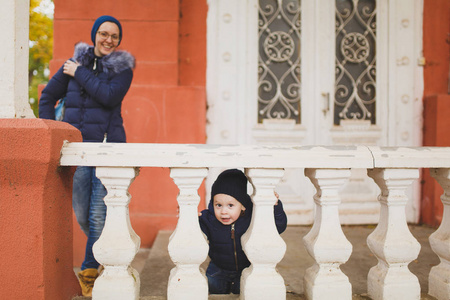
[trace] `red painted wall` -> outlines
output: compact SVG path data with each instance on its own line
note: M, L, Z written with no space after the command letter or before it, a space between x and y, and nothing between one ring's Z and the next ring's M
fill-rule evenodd
M446 147L450 146L450 136L447 129L450 128L450 118L448 117L450 114L450 95L438 94L439 95L427 96L424 101L424 146L439 146ZM435 179L431 177L428 169L425 169L422 175L423 188L422 189L421 216L421 222L436 227L442 222L443 206L440 196L444 193L442 187L437 183Z
M424 67L424 123L423 146L450 146L450 136L447 131L450 126L450 120L448 117L450 113L450 95L448 95L450 54L450 1L446 0L424 0L423 53L427 63ZM433 226L438 226L442 219L443 207L440 197L444 191L433 177L429 176L429 170L424 170L423 174L422 183L421 222Z
M0 287L0 299L68 300L80 293L80 288L73 270L72 234L71 201L73 168L59 168L60 151L65 139L74 142L81 141L81 135L78 130L66 123L39 119L0 119L0 175L0 213L0 267L3 283Z
M134 55L137 63L132 84L123 104L124 124L128 143L206 143L206 94L205 90L206 74L206 19L207 7L206 0L118 0L114 1L104 0L89 1L71 0L54 0L55 5L54 22L54 56L50 67L52 75L72 54L74 44L79 41L91 44L90 33L92 25L96 18L105 14L112 15L120 20L123 28L123 38L119 49L128 51ZM159 168L142 168L139 175L129 189L132 196L130 207L130 215L132 226L141 239L141 247L150 247L160 229L174 229L177 221L177 205L176 198L178 190L169 175L169 169ZM85 238L73 217L75 232L74 237L75 265L80 265L84 255Z
M437 94L448 94L448 88L449 69L450 59L450 0L424 0L423 50L423 54L426 60L426 64L424 68L424 97Z

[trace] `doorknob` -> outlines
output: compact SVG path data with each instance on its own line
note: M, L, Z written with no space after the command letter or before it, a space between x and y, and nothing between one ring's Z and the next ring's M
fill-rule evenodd
M328 112L329 112L330 108L330 93L326 92L322 92L323 102L323 107L322 111L324 114L325 117Z

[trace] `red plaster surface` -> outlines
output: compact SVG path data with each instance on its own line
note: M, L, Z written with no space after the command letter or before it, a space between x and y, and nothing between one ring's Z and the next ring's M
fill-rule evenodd
M450 95L439 94L441 95L437 95L425 97L424 104L424 113L425 117L424 128L424 135L423 146L429 146L450 147L450 135L448 131L450 127Z
M139 175L132 184L130 188L130 192L132 196L132 200L129 206L131 215L155 215L160 214L169 217L176 217L177 213L177 205L176 198L178 194L178 189L170 176L170 172L169 168L141 168ZM138 197L143 199L147 199L147 201L134 201L134 197ZM149 187L146 189L141 189L142 184Z
M64 61L73 56L74 49L74 45L79 42L87 43L91 45L93 44L90 37L91 29L94 21L84 19L80 20L58 20L54 19L54 44L53 59L61 59ZM53 75L62 64L58 65L56 70L52 69L51 72ZM59 43L60 39L64 43Z
M165 118L167 125L167 143L204 143L206 139L206 132L198 129L204 127L206 123L206 95L204 89L185 87L181 87L167 90L166 111Z
M450 128L450 118L448 117L450 114L450 95L436 95L425 97L424 103L424 136L423 145L427 146L450 147L450 136L447 129ZM427 168L423 173L422 183L423 183L422 193L421 214L421 222L433 226L438 226L442 219L443 205L439 197L443 194L443 190L436 180L429 175L429 171Z
M450 58L450 0L424 0L424 14L423 54L426 60L426 64L424 68L424 76L425 90L424 95L427 96L435 94L447 94L448 88L448 82Z
M148 86L132 86L124 101L122 110L127 138L128 142L137 143L204 143L206 137L204 129L206 122L206 98L204 88L186 87L154 87Z
M450 146L450 136L448 132L450 121L448 117L450 112L450 95L447 95L448 89L450 54L450 1L446 0L424 0L423 53L427 63L424 67L424 119L423 146ZM444 191L433 177L429 176L429 169L423 171L422 184L421 222L433 226L439 226L442 219L443 207L440 197Z
M130 1L118 0L114 1L106 0L87 1L73 0L54 0L55 6L55 21L57 18L68 19L87 19L93 22L99 15L112 15L121 20L147 21L164 20L178 20L179 16L179 0L134 0ZM206 2L202 0L199 2Z
M206 29L207 7L206 1L190 0L184 0L180 2L182 14L180 18L180 37L179 41L180 45L179 49L180 71L180 85L199 86L205 86L206 82Z
M177 63L178 57L178 27L179 25L177 21L160 21L156 22L122 22L123 32L124 36L123 43L119 47L126 49L135 55L137 61L154 62L172 62ZM141 36L135 36L138 32Z
M0 194L0 241L0 268L3 277L7 279L7 284L0 285L0 299L34 299L51 300L70 299L79 292L79 286L72 269L72 243L71 198L73 168L58 168L60 152L64 140L81 141L81 134L74 127L60 122L37 119L0 119L0 171L1 175Z
M177 86L178 64L174 62L153 62L137 61L137 66L134 73L133 82L133 86L143 85L146 86Z

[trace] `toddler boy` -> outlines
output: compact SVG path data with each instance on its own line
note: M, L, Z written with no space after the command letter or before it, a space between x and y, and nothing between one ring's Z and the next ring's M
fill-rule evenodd
M251 220L253 204L250 197L247 193L247 178L242 171L235 169L229 169L221 173L213 184L211 192L211 200L207 209L202 211L199 219L201 228L209 240L209 256L211 260L206 272L210 294L227 294L231 293L236 294L240 294L240 279L242 271L250 265L250 261L247 258L241 246L241 237L247 230L250 224ZM280 200L277 203L274 207L274 216L277 229L280 234L286 229L287 223L287 218Z

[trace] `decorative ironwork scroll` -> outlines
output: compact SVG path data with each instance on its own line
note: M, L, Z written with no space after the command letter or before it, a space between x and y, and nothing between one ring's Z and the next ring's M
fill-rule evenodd
M372 125L376 123L375 107L376 103L376 0L336 0L336 74L335 89L334 112L334 124L339 125L341 120L345 119L366 120L370 120Z
M301 9L299 0L259 0L259 56L258 73L259 77L258 86L258 122L262 123L263 119L294 119L296 123L300 123L300 33L301 22L300 15Z

